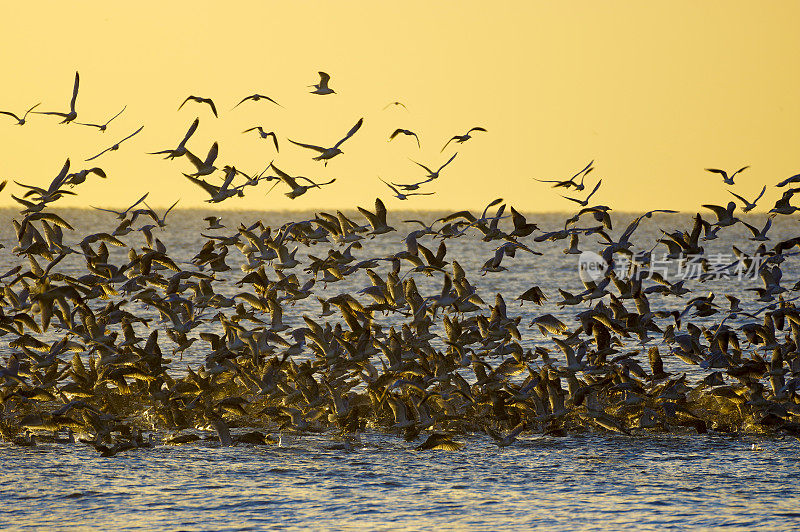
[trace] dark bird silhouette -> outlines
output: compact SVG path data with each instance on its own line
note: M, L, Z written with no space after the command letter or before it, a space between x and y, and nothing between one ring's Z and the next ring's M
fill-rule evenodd
M191 136L194 134L199 124L199 118L196 118L192 124L184 137L175 150L165 150L149 153L152 154L167 154L166 159L171 159L185 155L187 154L186 144Z
M310 92L314 94L325 95L335 93L335 91L328 86L330 78L330 75L324 72L319 71L320 80L318 84L308 86L316 89Z
M178 110L180 110L189 100L194 101L200 103L204 103L209 105L215 117L218 117L217 109L212 99L195 96L188 96L179 107Z
M109 123L122 114L125 110L127 106L124 106L122 110L113 116L103 124L81 123L76 122L76 124L88 126L93 127L97 127L101 132L105 132Z
M59 116L63 117L64 119L61 123L68 123L74 121L77 117L77 113L75 108L79 85L79 73L76 71L72 97L70 103L70 110L68 113L54 112L34 112L34 114L41 114Z
M444 146L441 151L443 152L445 148L449 145L450 142L455 141L458 143L463 143L472 138L470 134L474 131L486 132L487 130L481 127L473 127L466 133L462 135L456 135L451 138Z
M108 151L115 151L119 149L121 143L131 138L137 134L142 130L144 126L143 125L134 132L128 136L124 138L115 144L108 148L107 148L96 155L92 157L86 159L86 161L90 161L97 158Z
M25 112L22 118L18 117L15 113L8 111L0 111L0 114L3 114L11 116L17 120L17 125L24 125L26 122L26 116L41 103L37 103Z
M721 175L724 183L730 185L734 185L734 177L739 173L750 167L746 166L739 169L729 176L727 172L724 170L712 168L706 168L705 170L709 172L714 173Z
M251 95L244 98L231 109L234 109L246 101L250 100L253 101L267 100L281 107L284 107L270 97L265 95L262 95L258 93Z
M276 134L271 131L266 133L261 126L257 126L244 130L243 133L245 133L256 130L262 139L267 139L268 137L272 137L275 146L277 151L279 152L279 148Z
M591 193L583 200L581 200L561 195L566 199L575 202L584 207L588 206L588 203L591 197L593 196L600 186L602 182L601 178L595 186Z
M397 135L402 134L410 136L413 136L416 140L418 147L421 147L419 139L416 133L406 129L402 129L398 128L389 136L389 141L393 140Z
M363 124L363 118L360 118L356 124L352 127L345 137L338 141L333 147L329 148L296 142L290 139L288 140L296 145L319 152L321 154L313 159L325 161L325 165L327 165L328 160L343 152L338 148L342 144L357 132Z

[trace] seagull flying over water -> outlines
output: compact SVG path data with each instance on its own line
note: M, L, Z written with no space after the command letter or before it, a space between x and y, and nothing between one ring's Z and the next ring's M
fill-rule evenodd
M142 130L144 126L143 125L134 132L128 136L124 138L115 144L108 148L107 148L96 155L92 157L85 159L86 161L90 161L97 158L104 153L108 151L115 151L119 149L121 143L129 139L137 134Z
M338 141L333 147L329 148L296 142L289 139L289 141L296 145L319 152L321 154L313 159L325 161L325 165L327 165L328 160L343 152L338 147L357 132L363 124L363 118L360 118L356 124L352 127L345 137Z
M584 207L588 206L589 199L593 196L600 186L602 182L602 179L600 179L592 191L585 199L586 200L581 200L561 195L566 199L575 202Z
M433 180L438 178L441 171L448 165L452 162L458 153L456 152L450 159L438 168L435 172L426 166L422 164L412 160L416 164L426 170L428 173L429 180Z
M435 192L420 193L422 192L414 192L402 193L394 186L381 178L379 178L382 182L388 186L394 193L397 198L401 200L406 200L409 196L416 195L431 195Z
M718 169L712 168L706 168L705 170L709 172L715 173L721 175L725 184L732 185L734 184L734 177L739 173L750 167L749 166L745 166L736 171L729 176L725 170Z
M190 137L194 134L199 124L199 118L196 118L190 127L183 139L179 144L177 148L173 150L165 150L154 152L149 153L152 154L166 154L168 155L164 158L171 159L185 155L188 151L185 146Z
M764 185L759 195L751 202L747 201L746 199L741 196L730 191L728 192L744 203L744 207L742 208L742 212L748 212L756 207L756 202L763 196L766 190L766 185Z

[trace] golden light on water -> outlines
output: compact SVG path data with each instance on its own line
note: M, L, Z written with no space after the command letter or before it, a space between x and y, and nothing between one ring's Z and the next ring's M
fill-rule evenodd
M93 176L57 205L127 206L148 190L151 206L201 206L208 195L180 175L192 169L186 160L167 161L145 153L175 147L196 116L201 124L188 147L202 157L216 140L220 145L218 165L231 164L248 173L261 172L272 160L288 173L337 182L291 201L281 184L266 197L267 183L221 204L219 208L260 209L344 208L370 204L380 194L390 208L443 209L478 208L501 196L521 210L569 210L576 206L534 179L567 178L594 158L596 169L586 180L590 187L601 177L604 184L592 200L622 210L669 208L696 211L701 203L728 203L731 190L751 199L762 189L800 171L796 149L800 111L796 59L800 38L794 26L800 12L796 2L507 2L494 7L484 2L322 3L246 2L223 8L219 3L198 1L187 4L145 2L136 8L100 2L52 3L44 13L20 2L5 7L0 108L18 113L41 101L40 110L67 111L75 70L81 73L77 121L102 123L127 105L127 110L102 133L86 126L60 125L56 117L31 114L27 125L18 128L10 117L0 116L3 145L0 178L46 186L69 156L75 170L96 165L108 172L107 181ZM404 183L422 180L426 173L408 159L436 168L458 150L458 157L426 190L437 194L400 203L377 177ZM314 154L286 140L331 146L362 116L365 125L327 166L310 159ZM750 164L731 189L703 168L735 169ZM308 94L319 70L328 71L335 94L323 96ZM476 125L488 129L463 144L440 151L447 139ZM216 120L206 105L189 102L178 112L177 107L190 94L214 99L221 117ZM269 141L243 130L258 125L279 135L280 154ZM90 163L82 162L143 126L142 133ZM263 101L233 105L253 92L269 95L284 107ZM396 127L418 132L422 148L409 136L386 141ZM0 205L16 205L10 196L23 190L11 183L0 197ZM758 208L769 209L780 194L770 188ZM397 100L409 107L389 106Z

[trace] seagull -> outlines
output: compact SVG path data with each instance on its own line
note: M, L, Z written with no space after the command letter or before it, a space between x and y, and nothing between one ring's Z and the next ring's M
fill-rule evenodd
M165 150L149 153L152 154L167 154L166 159L171 159L185 155L188 151L185 146L190 137L192 136L198 127L199 123L199 118L196 118L190 127L183 139L179 144L177 148L173 150Z
M597 191L599 187L602 182L602 179L600 179L590 194L587 196L585 200L581 200L561 195L565 198L572 201L577 203L583 207L587 207L589 200L592 196Z
M318 84L308 86L316 89L310 92L314 94L325 95L335 93L335 91L329 88L328 85L330 79L330 75L324 72L319 71L320 80Z
M119 211L91 206L94 209L112 213L116 215L118 219L125 219L128 212L139 204L144 201L150 192L146 193L133 204L123 211Z
M750 167L746 166L741 168L729 176L725 170L710 168L704 169L709 172L715 173L721 175L725 184L732 185L734 184L734 177L739 173Z
M272 137L277 151L279 152L277 137L275 133L271 131L266 133L261 126L257 126L244 130L243 133L245 133L256 130L262 139L266 139L271 136Z
M398 101L394 101L387 104L383 109L385 110L392 106L400 106L407 110L409 110L407 108L402 102Z
M38 106L41 104L37 103L25 112L22 118L18 117L15 113L7 111L0 111L0 114L3 114L11 116L17 120L17 125L24 125L26 122L26 118L29 113Z
M188 179L202 188L212 197L205 202L213 203L217 203L234 196L244 197L244 194L241 187L229 188L230 185L237 172L235 168L226 166L226 174L224 182L221 186L216 186L196 177L197 174L194 175L184 174ZM206 175L208 174L199 174Z
M250 95L244 98L231 109L234 109L246 101L250 100L254 101L258 101L264 99L269 101L281 107L283 107L277 102L273 99L267 96L255 93L257 94Z
M568 189L570 186L575 187L576 191L580 191L584 190L584 179L593 169L592 165L594 161L593 160L580 171L567 180L542 180L534 178L536 181L547 183L555 183L552 188L564 187ZM579 175L581 179L580 185L574 181Z
M412 160L416 164L424 169L428 172L429 181L439 178L439 173L455 158L458 153L455 153L450 159L441 166L435 172L426 166L422 164Z
M419 148L420 146L421 148L419 139L416 133L406 129L402 129L398 128L390 135L389 140L389 141L393 140L396 136L402 133L402 134L415 137L416 140Z
M314 150L321 154L313 159L316 160L321 160L325 161L325 165L327 165L328 160L343 152L338 147L357 132L363 124L363 118L360 118L356 124L352 127L345 137L340 140L331 148L325 148L318 146L296 142L289 139L289 141L296 145L306 148Z
M315 187L320 188L324 185L330 184L334 182L335 178L327 182L321 183L316 183L307 177L301 176L293 177L280 170L273 164L270 166L277 172L280 179L293 190L284 194L290 198L291 200L305 193L310 189ZM298 179L303 179L312 184L310 185L299 185L296 180Z
M70 109L69 113L53 112L35 112L35 114L40 114L60 116L64 118L62 124L71 122L77 118L77 114L75 107L78 92L79 84L79 74L76 70L73 92L70 104Z
M216 169L213 163L214 163L218 154L218 143L214 142L207 155L205 161L202 161L188 150L186 150L186 156L198 171L190 176L192 177L197 177L212 174Z
M85 169L78 172L67 175L64 181L64 184L68 184L73 187L84 182L90 173L93 173L97 175L102 178L107 178L106 174L100 167L94 167L89 169Z
M179 107L178 110L182 108L185 103L191 100L200 103L205 103L209 105L215 117L219 117L214 103L210 98L206 98L195 96L188 96Z
M766 185L765 185L759 195L752 202L748 202L745 198L730 191L729 192L738 199L743 202L744 206L741 212L748 212L756 207L756 203L764 194L766 189Z
M386 185L395 193L395 197L401 200L406 200L409 196L416 195L431 195L435 192L422 193L418 192L416 193L412 192L408 193L402 193L394 186L381 178L378 178Z
M143 125L133 133L126 137L110 147L102 151L96 155L92 157L85 159L86 161L90 161L97 158L104 153L108 151L114 151L118 150L121 143L128 139L129 139L137 134L142 130L144 126Z
M463 135L456 135L451 138L444 146L441 151L443 152L445 148L449 145L449 143L455 140L457 143L461 143L465 142L471 138L470 133L474 131L486 132L487 130L481 127L472 127L468 132Z
M102 125L98 124L82 123L76 123L76 124L88 126L93 127L97 127L101 132L105 132L107 127L109 123L120 115L124 112L127 106L124 106L122 110L112 117Z

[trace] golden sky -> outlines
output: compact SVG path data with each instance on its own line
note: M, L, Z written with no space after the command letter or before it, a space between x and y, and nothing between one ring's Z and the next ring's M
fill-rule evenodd
M69 156L74 170L100 165L108 174L107 181L93 176L57 205L127 206L148 190L150 205L206 206L207 194L180 174L193 169L185 158L167 161L146 152L175 148L196 116L201 124L187 147L202 157L216 140L220 145L217 166L231 164L250 174L262 170L272 161L290 174L337 182L290 201L282 184L266 196L270 183L247 189L246 197L227 200L219 208L256 209L351 208L370 205L379 194L391 209L477 209L498 196L524 211L569 210L576 206L534 179L568 178L594 158L595 169L586 180L591 188L599 177L604 182L591 202L623 210L666 208L696 211L701 203L727 203L730 189L752 200L766 183L770 186L761 207L770 208L780 193L771 185L799 171L800 77L798 64L800 3L785 1L514 1L494 3L479 1L236 2L231 6L200 0L189 2L50 2L46 9L16 1L5 6L2 34L0 109L20 113L39 101L41 110L67 111L76 69L81 75L76 121L102 123L127 105L126 111L103 132L77 124L61 125L56 117L33 114L22 128L9 117L0 115L0 178L47 186ZM405 183L424 180L426 173L408 158L436 168L458 150L458 156L426 190L437 194L400 202L377 177ZM330 147L363 116L365 123L326 167L286 139ZM335 95L308 94L319 69L330 73ZM447 139L476 125L488 129L462 144L439 153ZM750 164L730 188L703 168L734 169ZM178 106L189 94L213 98L221 115L217 120L204 105L189 102L178 112ZM279 134L280 154L270 142L243 130L258 124ZM142 133L90 163L84 161L142 126ZM232 110L239 100L258 91L281 103L247 102ZM409 136L386 141L396 127L418 132L422 149ZM12 183L0 195L0 205L16 205L9 196L23 191ZM395 99L408 107L383 107Z

